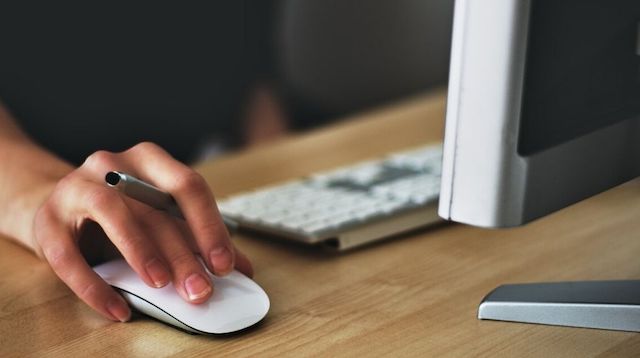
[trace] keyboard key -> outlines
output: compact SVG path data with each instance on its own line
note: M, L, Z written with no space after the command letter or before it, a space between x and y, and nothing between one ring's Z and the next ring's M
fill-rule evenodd
M312 175L305 179L292 181L249 192L241 193L219 202L218 207L223 214L239 221L241 225L250 224L254 227L269 227L271 232L281 230L307 236L334 235L342 230L359 225L366 225L371 220L395 215L407 209L433 204L437 200L440 184L441 158L441 147L430 146L392 155L386 158L363 162Z

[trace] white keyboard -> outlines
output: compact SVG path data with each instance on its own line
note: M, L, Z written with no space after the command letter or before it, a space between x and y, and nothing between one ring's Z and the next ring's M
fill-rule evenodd
M442 152L441 145L437 144L391 154L383 158L358 163L308 177L232 196L217 203L223 215L236 221L243 227L309 243L325 242L339 249L344 249L396 234L439 221L436 212L437 200L439 195Z

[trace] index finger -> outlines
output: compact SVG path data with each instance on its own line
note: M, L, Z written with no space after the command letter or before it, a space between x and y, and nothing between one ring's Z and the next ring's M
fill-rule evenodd
M178 161L157 145L150 143L142 143L131 148L128 152L137 158L145 157L145 160L136 160L136 171L144 179L172 194L181 209L189 228L192 232L201 254L211 271L219 275L225 275L233 269L235 262L235 253L227 230L215 203L213 194L202 176L184 164Z
M71 234L65 227L55 220L48 217L43 219L41 215L41 225L36 228L43 255L59 278L82 300L99 313L111 320L128 321L130 317L130 311L123 298L119 295L91 269L76 246Z

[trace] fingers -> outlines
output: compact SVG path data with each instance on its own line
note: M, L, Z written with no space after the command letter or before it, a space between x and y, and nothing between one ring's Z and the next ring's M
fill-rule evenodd
M141 177L152 182L152 184L169 191L174 197L180 207L198 246L201 254L211 271L218 275L225 275L233 269L235 262L235 253L225 226L217 209L213 195L204 179L197 173L182 163L177 161L161 148L151 143L142 143L127 151L133 156L139 158L148 158L153 160L146 160L138 161L137 171Z
M101 151L90 156L81 167L60 181L53 193L40 209L36 225L36 237L45 257L59 277L87 304L108 318L122 321L129 320L130 312L124 300L91 269L84 259L78 247L77 237L83 222L90 220L98 223L121 254L147 285L154 287L161 287L172 281L181 297L190 302L198 304L209 299L214 289L208 275L194 253L192 242L196 243L197 248L210 270L220 276L231 271L236 264L240 271L250 276L254 273L250 263L243 253L236 253L216 206L213 195L202 177L155 145L144 143L126 152L117 154ZM165 213L149 209L144 205L124 197L103 183L104 174L112 170L119 170L135 174L170 192L176 199L186 219L186 225L181 225L177 221L169 219ZM155 215L152 221L147 217Z
M241 251L234 247L235 256L235 264L234 268L243 273L249 277L253 277L253 268L251 263L247 256ZM197 252L198 248L194 242L193 236L190 231L185 221L180 221L176 223L178 228L186 240L189 247L193 252Z
M185 238L184 234L180 229L177 223L169 220L163 220L166 214L156 211L148 213L148 220L145 221L149 224L146 228L149 233L155 237L159 249L164 255L171 268L174 286L180 295L186 300L193 303L200 303L208 300L214 289L208 275L200 262L197 258L189 244L188 240L175 240L180 237Z
M71 234L63 224L57 220L48 208L44 207L38 211L36 218L36 235L43 254L58 277L81 299L91 307L108 319L124 322L129 320L131 314L128 306L122 297L118 294L108 285L88 266L77 247Z
M125 203L123 199L117 192L102 185L76 178L61 183L65 197L61 199L61 212L68 214L67 222L72 221L76 218L88 218L98 223L129 264L150 287L163 287L170 281L171 276L163 257L157 250L154 243L141 228L136 217Z

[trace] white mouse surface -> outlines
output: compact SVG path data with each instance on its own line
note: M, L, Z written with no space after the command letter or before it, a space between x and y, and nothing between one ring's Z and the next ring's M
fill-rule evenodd
M214 285L214 292L209 301L197 305L186 302L176 291L173 285L169 284L162 288L154 288L147 286L122 258L96 266L94 270L109 284L123 291L123 295L130 305L139 311L170 324L196 333L215 334L229 333L243 329L260 321L268 312L270 305L270 301L264 290L253 281L241 273L235 270L225 277L218 277L209 273Z

